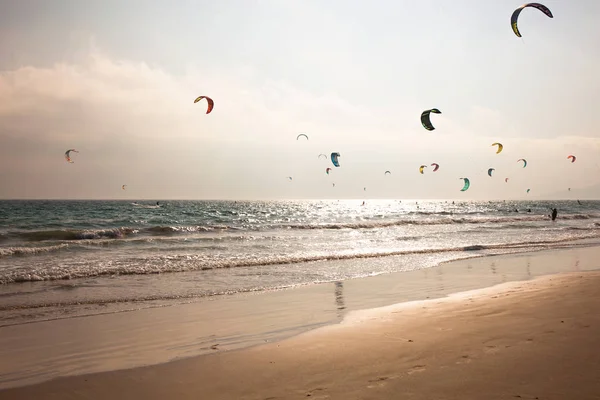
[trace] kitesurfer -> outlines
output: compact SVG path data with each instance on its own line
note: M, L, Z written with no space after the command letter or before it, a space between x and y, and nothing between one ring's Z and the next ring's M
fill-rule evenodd
M553 208L552 211L551 217L552 221L556 220L557 215L557 211L558 212L556 208Z

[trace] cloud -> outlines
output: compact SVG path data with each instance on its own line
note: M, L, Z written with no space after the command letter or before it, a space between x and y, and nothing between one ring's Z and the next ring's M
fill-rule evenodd
M76 197L111 197L116 195L107 188L127 180L133 194L136 187L146 187L138 196L231 197L268 193L269 188L260 183L284 155L292 162L297 156L281 150L281 146L293 144L297 132L306 131L317 141L320 133L341 139L360 134L360 125L373 116L363 107L349 103L332 93L312 95L280 81L259 82L248 69L218 72L190 67L184 75L176 76L142 62L116 61L95 51L81 64L60 63L48 68L28 66L0 73L0 114L1 168L8 176L0 191L1 196L64 197L64 185L55 184L65 177L65 168L69 168L69 183L78 190L68 192ZM215 101L215 110L207 117L203 103L194 104L192 100L199 94L210 95ZM61 157L66 148L75 148L82 151L75 165L67 165ZM257 182L255 190L237 190L235 186L244 187L248 181ZM36 189L24 188L23 182L35 182ZM203 183L196 185L185 185L191 181ZM230 182L232 187L224 187L223 181ZM147 176L146 171L153 171L153 177ZM161 185L171 191L161 190Z
M363 186L369 187L368 196L406 198L506 198L523 196L524 187L534 186L537 192L556 192L557 185L588 186L597 183L594 157L600 147L600 140L588 137L530 138L500 110L473 104L462 121L451 109L435 116L436 131L426 132L420 125L421 106L405 93L384 104L359 94L348 98L331 90L310 91L280 79L265 79L248 65L226 70L215 67L188 66L183 74L174 74L143 62L116 60L96 50L81 62L61 63L48 67L27 66L0 73L0 164L2 183L0 197L7 198L192 198L285 198L364 197ZM317 154L340 151L342 168L336 168L329 177L323 172L328 162L317 160ZM499 185L485 174L488 167L496 167L498 177L511 174L512 187ZM206 116L204 103L194 104L193 100L202 93L215 99L215 111ZM418 165L439 162L442 168L434 174L419 175ZM75 148L81 151L74 165L65 163L62 155L67 148ZM458 193L463 175L471 178L472 186L468 193ZM490 143L502 141L506 149L498 156ZM525 170L518 169L517 158L527 158L531 165ZM579 157L576 164L567 165L566 156L572 153ZM308 133L310 141L296 142L297 133ZM383 177L384 170L392 170L392 176ZM126 192L120 190L121 184L129 184ZM294 175L293 184L284 179Z

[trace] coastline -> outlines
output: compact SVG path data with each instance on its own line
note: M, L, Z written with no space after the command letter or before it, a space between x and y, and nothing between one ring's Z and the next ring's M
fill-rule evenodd
M401 396L413 399L504 399L511 398L534 399L597 399L600 392L600 316L596 311L600 305L600 295L597 290L600 275L598 271L547 276L527 282L515 282L446 298L394 306L362 313L361 318L351 318L348 322L313 331L279 342L232 352L222 352L148 367L63 378L36 385L0 391L1 399L43 398L50 399L78 398L181 399L239 399L362 398L392 399Z
M221 299L162 308L11 326L0 329L1 358L8 361L1 369L2 388L28 385L63 376L122 370L149 365L159 366L170 361L213 353L227 354L227 350L234 350L281 340L310 330L339 322L350 312L442 297L475 289L489 288L502 283L528 280L542 275L598 269L595 259L599 247L576 248L497 256L490 256L449 262L434 268L345 281L341 284L322 284L265 293L236 296ZM51 368L54 375L47 373Z

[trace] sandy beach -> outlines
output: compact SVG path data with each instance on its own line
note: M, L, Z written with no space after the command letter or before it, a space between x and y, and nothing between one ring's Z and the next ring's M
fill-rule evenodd
M236 350L280 341L317 328L339 323L357 311L379 308L406 302L443 298L451 294L491 287L508 282L525 281L550 274L597 270L596 256L599 249L593 246L583 246L537 252L465 259L441 264L435 267L399 273L383 274L365 278L296 287L290 289L222 296L163 307L142 308L127 312L110 312L110 308L103 314L73 318L67 314L64 318L30 323L0 326L0 390L39 383L57 378L150 366L202 355ZM380 260L368 260L370 265Z
M282 341L234 351L215 351L211 354L147 367L62 378L34 385L0 391L0 399L95 399L116 398L139 399L297 399L304 398L361 399L596 399L600 398L600 272L571 272L543 277L526 282L510 282L486 289L460 293L441 299L410 302L376 309L353 312L341 323L314 330Z

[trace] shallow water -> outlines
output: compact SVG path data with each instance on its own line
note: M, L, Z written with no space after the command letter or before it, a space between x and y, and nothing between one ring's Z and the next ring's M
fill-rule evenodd
M244 202L222 201L166 201L157 206L154 202L94 201L0 201L0 326L31 321L134 309L190 301L203 297L258 291L324 282L342 281L355 278L435 267L440 262L483 255L502 254L567 247L582 239L600 242L600 202L505 202L371 201L362 206L360 201L260 201ZM548 217L550 206L559 208L559 219L553 223Z

